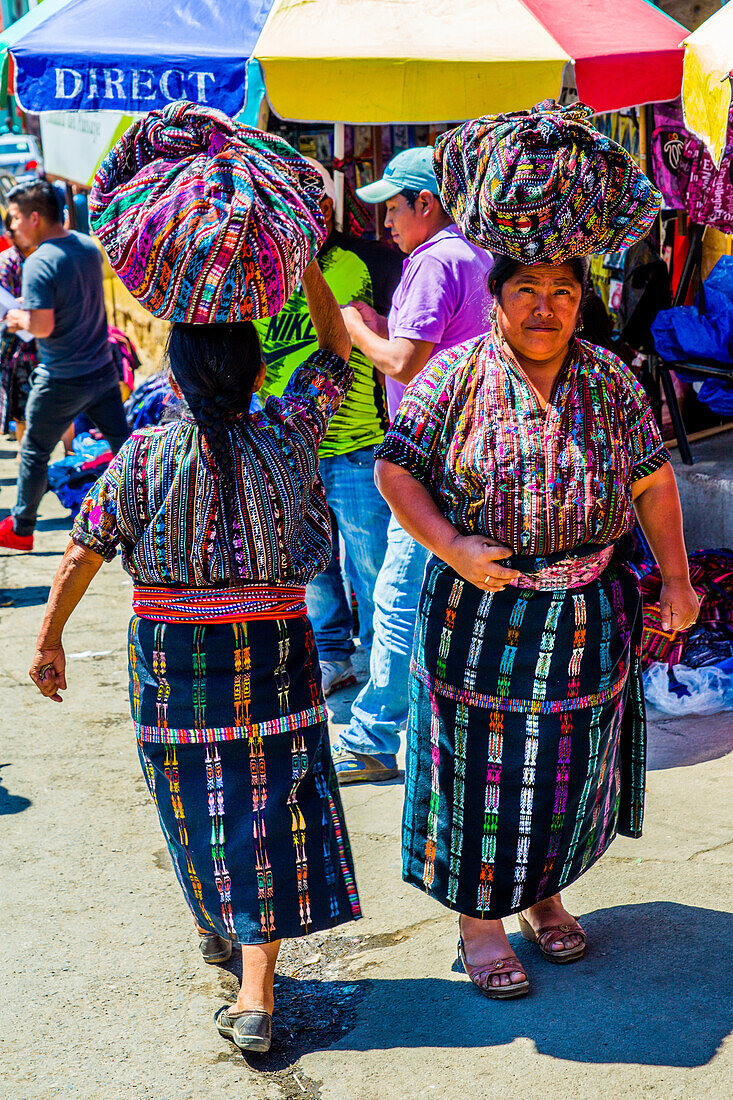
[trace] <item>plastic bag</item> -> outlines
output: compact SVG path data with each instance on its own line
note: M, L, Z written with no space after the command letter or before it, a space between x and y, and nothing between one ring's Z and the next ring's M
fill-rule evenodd
M715 665L694 669L678 664L670 670L667 665L660 663L651 664L644 674L645 701L667 714L678 716L715 713L724 710L733 709L733 659Z
M705 312L701 313L697 306L684 306L660 311L651 326L655 349L662 359L667 361L694 360L699 357L725 362L731 362L730 348L733 343L733 303L726 293L709 285L709 279L705 284Z
M698 392L698 398L700 402L706 405L714 412L722 416L733 416L733 376L730 384L719 380L707 379L702 383Z
M72 445L74 453L48 466L47 474L48 488L54 492L63 506L74 512L78 510L91 485L105 472L113 456L108 443L105 439L96 440L86 432L74 438Z
M733 303L733 256L724 255L719 257L712 270L704 282L705 294L711 289L724 295Z

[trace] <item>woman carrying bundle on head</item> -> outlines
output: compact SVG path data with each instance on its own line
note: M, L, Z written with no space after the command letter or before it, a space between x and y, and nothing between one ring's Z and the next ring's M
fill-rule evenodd
M331 560L331 527L316 450L350 383L350 343L336 302L313 258L301 278L319 347L294 374L282 398L270 398L264 411L249 412L251 397L263 381L265 367L252 321L174 322L167 353L173 387L184 404L179 420L136 431L85 499L51 591L30 674L44 696L60 701L66 684L62 629L99 568L121 550L123 566L134 580L133 613L129 631L130 700L142 766L179 879L201 937L201 949L206 962L226 962L235 943L242 946L242 984L236 1003L216 1013L217 1028L242 1050L265 1051L270 1047L274 973L280 940L335 926L360 917L352 860L329 745L327 716L312 629L306 616L305 587ZM203 134L204 159L227 154L210 138L211 120L192 113ZM188 116L173 118L177 142Z
M459 953L470 979L490 998L516 997L530 990L525 968L510 949L501 918L517 912L522 933L550 962L570 963L584 954L587 934L565 908L560 893L599 859L617 833L640 836L644 796L645 719L639 659L642 621L638 584L617 546L638 517L661 569L664 630L685 630L697 616L697 598L690 587L675 477L644 393L621 360L579 338L581 308L588 281L587 263L579 254L637 239L654 215L654 202L623 152L607 149L586 121L588 108L557 110L553 104L528 114L473 121L439 139L435 164L444 202L470 240L503 255L488 278L495 304L491 331L435 358L408 389L377 456L377 480L400 525L432 552L423 581L412 661L403 841L403 878L459 914Z

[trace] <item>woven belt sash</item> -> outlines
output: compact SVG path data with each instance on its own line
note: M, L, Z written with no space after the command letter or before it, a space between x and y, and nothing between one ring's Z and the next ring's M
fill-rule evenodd
M509 584L513 586L540 591L558 590L579 588L596 579L603 573L613 557L614 547L611 545L585 556L569 557L529 573L523 573ZM521 558L502 563L512 568L520 568ZM536 564L540 564L543 559L536 559Z
M145 586L135 586L133 592L133 613L141 618L168 623L230 623L258 620L286 619L306 616L305 587L259 584L226 588L207 588L203 589Z

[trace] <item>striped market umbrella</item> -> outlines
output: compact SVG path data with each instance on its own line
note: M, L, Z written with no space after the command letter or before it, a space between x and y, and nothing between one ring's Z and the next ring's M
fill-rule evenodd
M560 95L563 82L576 86L578 97L599 112L674 98L680 94L685 28L645 0L434 0L420 5L411 0L276 0L253 53L263 66L269 101L280 116L304 120L346 120L357 123L449 121L531 107L536 101Z
M705 142L717 167L720 167L726 145L731 95L731 72L733 68L733 4L728 4L708 19L685 40L684 78L682 95L686 126Z
M228 0L225 4L205 0L46 0L0 35L4 55L2 76L7 89L11 60L14 72L11 84L23 109L35 112L81 110L145 111L179 98L210 104L236 116L244 104L247 61L257 57L264 69L268 98L277 114L290 119L376 123L446 121L529 107L540 99L559 96L563 83L577 88L578 97L599 112L676 97L681 86L684 28L645 0L432 0L418 5L414 0Z

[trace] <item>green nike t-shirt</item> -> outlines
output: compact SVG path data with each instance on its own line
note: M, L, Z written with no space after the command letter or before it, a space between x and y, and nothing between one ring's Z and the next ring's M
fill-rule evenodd
M403 256L376 242L365 242L333 232L318 258L322 273L340 306L355 300L365 301L384 316L389 310L392 295L401 275ZM333 418L319 450L320 457L331 457L378 444L382 441L388 422L383 386L373 364L355 347L349 359L354 371L354 381L343 403ZM294 371L317 347L316 334L309 315L303 288L299 286L281 311L273 317L255 322L260 338L267 370L265 382L260 392L261 399L282 395Z

